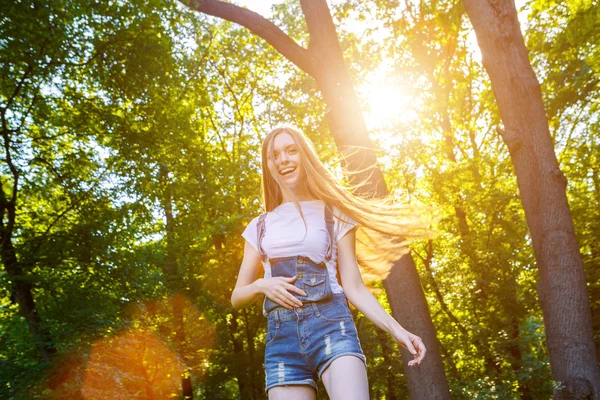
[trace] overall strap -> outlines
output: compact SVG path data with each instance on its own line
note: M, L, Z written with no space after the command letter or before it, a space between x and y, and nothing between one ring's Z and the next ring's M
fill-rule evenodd
M261 243L266 229L264 220L268 213L264 213L259 216L259 219L257 223L257 245L261 259L264 262L268 261L267 260L267 256L262 247Z
M332 258L333 245L334 235L333 233L334 229L334 223L332 215L330 210L326 204L324 208L325 212L324 211L324 216L327 228L329 240L328 247L326 255L325 260L328 261Z

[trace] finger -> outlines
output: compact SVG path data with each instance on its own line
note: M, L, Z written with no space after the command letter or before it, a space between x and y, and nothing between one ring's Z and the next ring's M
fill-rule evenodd
M415 357L414 359L409 361L408 364L410 366L419 365L419 358L417 354L413 355Z
M297 278L297 276L292 276L294 277L282 277L280 278L287 282L292 282L296 280Z
M417 356L418 354L417 350L416 350L414 345L413 344L410 340L410 337L409 340L405 343L406 347L406 348L413 356Z
M295 306L293 307L300 307L302 306L302 302L286 290L285 289L281 289L283 290L283 294L288 300L290 302Z
M287 300L283 295L282 293L276 290L274 290L271 296L270 295L271 300L275 302L281 306L287 309L291 309L295 306L288 304Z
M278 295L275 301L279 304L287 309L292 309L295 307L291 304L288 304L288 302L286 298L284 296Z
M292 291L298 294L303 296L307 296L307 293L303 290L295 286L290 284L286 284L285 287L288 291Z
M422 360L423 360L427 351L423 343L419 340L419 350L418 348L419 353L419 357L417 358L417 362L420 364Z
M284 289L281 289L280 293L279 291L279 296L282 300L283 301L292 308L297 307L297 302L295 298Z
M419 365L425 356L427 350L426 349L421 339L417 338L418 339L414 339L413 343L415 346L418 353L418 355L413 361Z

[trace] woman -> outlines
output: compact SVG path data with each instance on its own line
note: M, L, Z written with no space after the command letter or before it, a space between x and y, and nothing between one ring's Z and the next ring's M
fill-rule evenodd
M262 148L262 174L263 196L267 212L253 219L242 234L246 240L243 259L231 300L235 309L247 307L264 294L263 312L267 318L265 361L266 389L269 399L316 399L317 379L322 379L330 399L369 399L366 369L366 359L362 351L348 301L379 327L393 336L394 340L413 354L410 366L421 364L427 350L420 338L406 330L386 312L364 283L359 268L360 263L363 274L382 279L389 270L392 262L408 251L405 239L429 237L432 231L423 230L418 216L406 206L396 204L390 199L367 199L353 195L350 191L351 186L339 183L320 161L310 140L296 127L286 124L274 129L265 137ZM260 278L262 265L265 277ZM362 245L356 249L355 241Z

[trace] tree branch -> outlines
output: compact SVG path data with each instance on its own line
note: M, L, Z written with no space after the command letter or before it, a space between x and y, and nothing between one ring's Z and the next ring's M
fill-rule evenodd
M255 12L230 3L217 0L179 0L181 3L194 10L242 25L258 36L262 38L275 48L282 55L308 74L313 76L314 64L308 50L300 46L272 22Z

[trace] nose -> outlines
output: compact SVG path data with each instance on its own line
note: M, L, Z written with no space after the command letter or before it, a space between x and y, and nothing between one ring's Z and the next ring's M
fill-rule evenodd
M286 155L284 151L280 156L279 159L279 163L280 165L285 164L289 161L288 158L287 153Z

